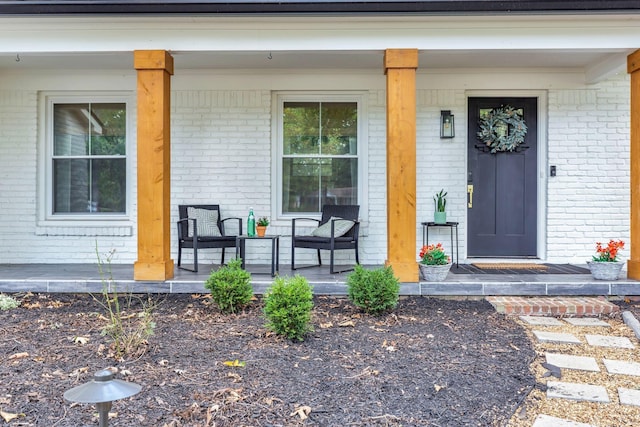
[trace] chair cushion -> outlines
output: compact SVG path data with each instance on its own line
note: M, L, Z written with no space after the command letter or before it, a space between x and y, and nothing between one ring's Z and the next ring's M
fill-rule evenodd
M331 236L331 226L332 220L335 220L334 233L334 237L338 237L342 236L348 232L354 225L354 221L344 219L335 217L331 217L330 220L316 228L311 234L312 236L330 238Z
M218 222L218 210L203 209L188 207L187 212L188 217L196 219L198 237L218 237L222 235L217 224ZM193 237L193 226L190 220L189 223L188 237Z

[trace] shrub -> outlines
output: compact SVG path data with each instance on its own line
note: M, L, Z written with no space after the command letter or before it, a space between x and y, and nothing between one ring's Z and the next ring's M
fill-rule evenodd
M2 311L11 309L16 308L20 305L20 302L14 298L8 295L0 294L0 310L3 310Z
M310 324L313 301L312 287L304 277L296 275L295 277L285 279L280 277L276 278L273 284L267 291L265 295L265 304L264 311L267 321L266 327L279 335L282 335L292 340L296 339L302 342L306 333L313 330Z
M353 272L347 278L348 295L350 300L358 307L364 310L368 313L376 315L381 313L386 310L392 309L396 307L399 299L399 280L395 277L391 266L383 267L372 270L366 270L361 265L356 265Z
M242 263L241 259L237 258L228 262L228 264L213 272L211 274L205 283L205 288L209 289L211 293L213 301L217 304L221 311L225 313L234 313L241 308L249 303L253 295L253 290L251 284L251 274L241 268Z

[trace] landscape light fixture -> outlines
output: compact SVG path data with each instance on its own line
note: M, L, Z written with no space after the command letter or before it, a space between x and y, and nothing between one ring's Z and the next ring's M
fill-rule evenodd
M96 404L96 407L99 414L99 427L108 427L108 414L112 406L113 401L126 398L136 394L143 388L139 385L121 380L114 379L115 375L111 370L105 369L95 373L91 381L82 385L72 388L64 393L64 398L71 402Z
M441 110L441 114L440 137L443 138L455 138L454 116L450 110Z

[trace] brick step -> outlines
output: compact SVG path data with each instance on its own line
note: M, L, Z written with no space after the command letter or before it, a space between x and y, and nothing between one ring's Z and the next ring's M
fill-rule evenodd
M608 316L619 312L620 310L618 306L601 297L528 297L506 296L490 296L485 299L495 308L497 312L510 315L565 316L576 317L603 316Z

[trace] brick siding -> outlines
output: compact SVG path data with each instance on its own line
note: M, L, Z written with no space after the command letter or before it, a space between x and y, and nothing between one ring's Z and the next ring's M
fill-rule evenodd
M549 165L557 165L557 177L545 179L547 229L543 251L548 261L583 263L593 254L595 242L614 238L629 239L629 78L623 75L588 87L548 90L548 163L541 165L540 174L547 174ZM273 216L273 192L277 191L272 162L272 94L266 81L263 89L221 90L182 89L190 85L182 81L180 90L172 91L172 258L177 257L175 224L178 203L220 203L224 216L246 217L249 206L259 215ZM104 252L116 248L115 263L130 263L136 260L137 242L135 226L100 224L94 227L38 226L38 210L41 198L37 191L42 171L38 161L42 147L38 139L38 91L14 89L0 92L0 263L59 262L96 262L95 243ZM419 89L417 93L417 184L416 253L423 240L420 222L432 220L433 195L443 187L448 192L448 219L460 222L460 254L463 261L466 253L466 92L462 89ZM362 229L361 263L380 264L386 260L386 142L384 89L371 87L367 99L366 146L367 200ZM288 263L290 258L290 222L276 220L270 227L271 232L281 234L281 262ZM440 109L450 109L456 118L456 138L439 139ZM267 260L269 247L249 251L249 261ZM429 236L448 245L448 230L442 229ZM136 223L134 181L131 194L132 200L131 225ZM129 179L135 179L135 147L129 151L133 165ZM219 253L203 252L205 262L218 259ZM300 251L300 261L311 260L313 251ZM338 262L352 262L351 253L338 257ZM621 256L628 258L628 247ZM120 86L112 90L128 90Z

